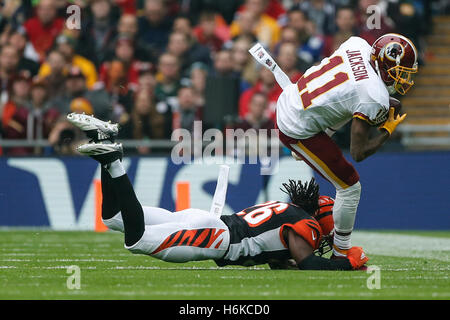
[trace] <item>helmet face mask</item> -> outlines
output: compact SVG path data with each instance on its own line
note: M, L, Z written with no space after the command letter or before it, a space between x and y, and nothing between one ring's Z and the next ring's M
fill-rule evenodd
M400 66L396 66L389 69L388 72L389 76L394 80L394 84L393 84L395 91L404 96L414 84L413 76L418 70L417 66L411 68Z

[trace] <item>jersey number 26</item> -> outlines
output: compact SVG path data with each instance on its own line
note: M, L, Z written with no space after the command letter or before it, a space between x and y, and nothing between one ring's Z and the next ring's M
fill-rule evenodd
M252 210L247 212L243 211L236 214L239 216L243 216L243 219L248 223L250 227L256 227L260 225L271 218L274 213L279 214L285 211L289 206L287 203L280 203L273 201L271 201L266 203L261 206L259 206Z

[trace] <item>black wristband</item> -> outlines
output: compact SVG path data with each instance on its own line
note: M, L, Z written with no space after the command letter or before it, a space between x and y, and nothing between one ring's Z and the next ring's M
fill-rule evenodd
M347 258L332 260L324 258L311 254L311 255L302 260L300 264L297 265L300 270L353 270L352 266L350 262Z

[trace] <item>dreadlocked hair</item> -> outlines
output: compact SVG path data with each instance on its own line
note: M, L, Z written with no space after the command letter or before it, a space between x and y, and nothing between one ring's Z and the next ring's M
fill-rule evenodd
M288 183L284 183L281 185L285 188L280 188L280 190L287 194L290 198L292 203L302 208L309 214L312 216L314 215L318 208L319 190L319 186L313 177L309 182L302 183L300 180L296 181L290 179Z

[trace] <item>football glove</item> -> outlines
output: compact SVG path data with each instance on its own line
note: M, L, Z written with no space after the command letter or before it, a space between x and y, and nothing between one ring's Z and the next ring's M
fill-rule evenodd
M400 115L394 116L395 108L391 107L390 107L389 111L389 115L387 120L386 121L380 128L381 129L386 129L384 130L388 131L389 135L393 135L392 134L398 125L405 119L407 114L406 113L401 116Z
M347 251L347 257L354 270L357 270L364 266L364 265L369 259L365 254L362 248L363 247L353 247Z

